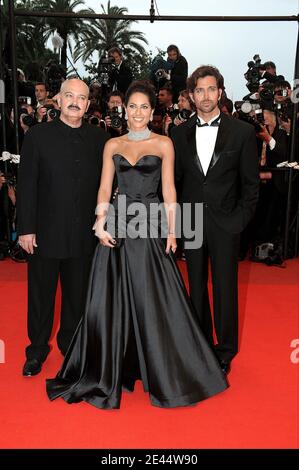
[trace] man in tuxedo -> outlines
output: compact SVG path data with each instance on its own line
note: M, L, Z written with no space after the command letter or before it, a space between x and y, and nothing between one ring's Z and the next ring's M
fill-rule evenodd
M117 90L121 92L125 95L126 92L133 79L132 73L123 60L122 51L117 47L112 47L108 52L108 56L114 59L115 63L115 67L112 71L109 78L109 84L112 91Z
M88 279L92 256L95 245L95 238L92 230L102 163L102 151L108 136L103 130L83 122L83 117L88 108L89 89L83 81L76 79L63 81L58 99L61 110L60 118L34 126L26 134L22 149L18 180L18 227L19 243L28 254L28 334L30 343L26 350L26 360L23 370L23 376L32 376L39 373L50 349L48 344L52 329L56 291L59 277L61 286L61 318L57 341L60 351L65 354L77 325L84 311Z
M188 248L185 237L185 250L189 280L191 301L199 317L203 332L214 349L224 373L229 373L231 361L238 351L238 307L237 274L240 232L244 229L253 216L258 197L259 180L258 175L258 160L254 127L249 124L237 120L220 112L219 101L224 88L223 77L214 66L201 66L192 73L188 80L188 90L197 110L196 114L183 124L173 129L172 136L176 153L176 172L181 194L181 203L191 203L192 211L191 223L194 224L196 203L203 203L203 226L195 227L196 232L201 230L203 242L200 248ZM213 294L214 322L217 344L213 340L213 326L208 293L208 264L209 258L211 263Z

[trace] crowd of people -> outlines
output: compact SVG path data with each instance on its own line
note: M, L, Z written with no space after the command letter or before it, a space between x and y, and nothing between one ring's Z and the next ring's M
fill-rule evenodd
M285 173L276 171L278 164L287 160L291 126L291 86L283 77L276 79L275 65L271 62L259 67L260 78L243 101L234 105L226 95L223 76L216 67L206 65L199 67L188 76L188 64L176 45L167 48L168 59L154 69L152 81L134 81L118 47L114 47L109 51L108 72L109 81L104 88L98 80L89 86L77 78L61 80L59 91L54 94L46 83L35 83L34 97L19 95L19 118L22 151L15 185L2 172L0 185L13 214L11 229L17 231L17 243L28 264L28 334L30 343L27 347L23 375L27 377L39 374L50 351L49 340L53 324L55 297L59 278L62 292L60 328L57 337L58 347L65 359L57 378L46 381L49 399L61 397L70 403L84 400L100 408L119 408L123 388L132 391L136 380L140 378L154 405L163 407L186 406L225 390L232 360L238 352L238 261L249 253L253 261L263 261L270 258L270 248L282 244L287 184ZM160 222L147 215L138 221L147 234L132 235L133 214L128 210L113 234L107 226L111 210L118 219L123 195L126 208L142 203L145 209L163 200L167 226L162 236ZM188 296L176 263L177 256L186 260L190 290ZM211 265L213 289L213 314L216 342L213 335L213 324L207 283L209 261ZM157 221L159 236L153 237L148 234ZM185 229L176 237L178 222ZM120 236L121 224L125 227L126 236ZM11 111L8 122L13 123L15 117ZM5 237L5 223L1 228L1 237Z
M260 196L255 218L242 235L239 259L245 259L249 253L251 261L259 261L271 263L271 253L281 253L285 219L287 191L287 178L283 172L271 172L268 168L274 168L280 163L288 160L291 125L290 98L292 90L288 81L280 79L271 83L271 99L263 100L258 115L254 104L246 115L240 108L240 102L233 103L226 95L224 90L220 105L221 112L239 119L245 119L255 126L261 168L260 177ZM195 107L186 88L188 69L188 64L176 45L170 45L167 49L167 60L163 60L160 56L158 62L154 60L150 77L156 89L157 101L150 126L154 133L170 136L173 128L178 126L190 118L195 111ZM88 123L104 129L113 138L127 133L127 123L125 119L124 102L125 93L133 79L132 72L126 64L120 48L114 47L107 53L113 64L108 71L109 80L106 86L95 80L89 85L89 95L90 105L84 117ZM19 69L18 76L20 87L19 106L20 122L19 137L21 146L24 135L33 125L43 122L48 122L59 117L60 111L53 89L52 83L38 82L34 84L34 93L26 82L24 73ZM0 259L4 259L7 254L7 219L9 219L10 232L9 237L15 239L16 225L16 189L17 169L15 165L9 165L5 172L3 162L0 162L0 194L1 198L0 209L1 214L0 233ZM269 61L264 64L265 76L260 79L258 90L254 99L252 94L245 97L245 103L260 100L259 93L268 88L270 76L277 77L275 63ZM13 110L9 110L9 117L7 127L7 150L14 153L13 136ZM26 254L16 246L11 257L17 261L26 261ZM282 256L273 256L277 263L282 263ZM184 251L180 248L177 255L184 258ZM25 93L30 96L21 96ZM294 198L296 202L297 193Z

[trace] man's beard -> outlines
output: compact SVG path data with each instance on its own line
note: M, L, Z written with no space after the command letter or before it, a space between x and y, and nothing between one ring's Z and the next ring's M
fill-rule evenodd
M218 106L218 100L217 103L211 102L209 102L209 106L204 106L201 104L198 108L201 112L206 113L210 113L215 110Z

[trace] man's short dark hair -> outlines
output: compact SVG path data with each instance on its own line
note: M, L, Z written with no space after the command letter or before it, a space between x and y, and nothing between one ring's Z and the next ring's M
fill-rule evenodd
M37 86L42 86L40 85L44 86L46 91L49 91L49 87L47 83L43 82L36 82L35 84L35 88Z
M195 70L188 79L187 82L187 88L189 92L193 93L195 88L197 84L198 79L208 77L206 76L211 76L215 77L217 85L217 87L223 90L224 90L224 81L223 77L217 68L211 65L202 65Z
M111 97L116 96L120 97L123 103L124 101L124 95L121 91L117 90L113 90L115 91L110 92L107 97L107 102L109 101Z
M172 44L168 46L167 49L167 53L173 50L176 52L178 57L181 55L179 48L177 46L173 44Z
M291 86L289 82L285 80L281 80L283 81L280 81L276 83L275 84L275 90L277 89L286 88L291 89Z
M102 110L100 105L96 104L91 104L88 109L87 114L92 114L96 112L98 112L102 114Z
M275 63L271 61L268 61L264 63L264 67L267 68L274 68L276 71L276 67Z
M166 84L160 88L159 91L164 90L166 90L169 94L173 96L173 92L172 87L171 85Z
M116 46L113 47L108 50L108 55L110 55L114 53L118 53L121 57L122 56L122 52L120 48Z
M231 115L233 111L233 103L229 98L225 97L224 99L220 101L220 108L225 107L226 107L226 108Z

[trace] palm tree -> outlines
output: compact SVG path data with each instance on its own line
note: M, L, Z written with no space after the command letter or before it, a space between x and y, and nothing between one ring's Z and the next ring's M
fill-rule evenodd
M146 53L144 46L140 43L149 44L141 31L130 30L132 23L137 21L130 20L123 18L125 19L113 20L104 20L106 19L95 20L92 24L85 22L80 34L81 41L77 43L74 52L75 60L82 58L83 62L87 61L94 52L96 50L99 54L99 58L108 50L114 46L120 46L124 54L134 52L142 55ZM126 7L111 6L110 0L108 0L106 10L103 4L101 4L102 14L121 15L129 11Z
M17 16L15 20L16 22L16 42L17 66L25 70L27 65L33 63L38 64L39 74L39 78L34 78L40 80L42 79L41 70L48 60L55 57L51 50L46 47L44 37L44 27L41 20L39 18L27 17L26 18ZM8 19L8 0L4 0L3 9L1 9L3 25L2 36L4 47L3 57L8 67L10 63L10 39L8 33L9 24ZM38 0L16 0L14 5L16 9L35 10L41 9Z
M54 18L48 17L43 20L45 25L45 33L44 37L45 41L49 39L50 36L56 32L60 35L63 40L63 46L61 50L61 65L67 70L67 46L72 51L71 41L70 40L72 36L78 42L80 39L80 33L84 23L82 19L70 18ZM85 4L84 0L41 0L39 1L41 9L52 12L74 12L77 7ZM91 8L86 9L76 10L77 13L95 13Z

